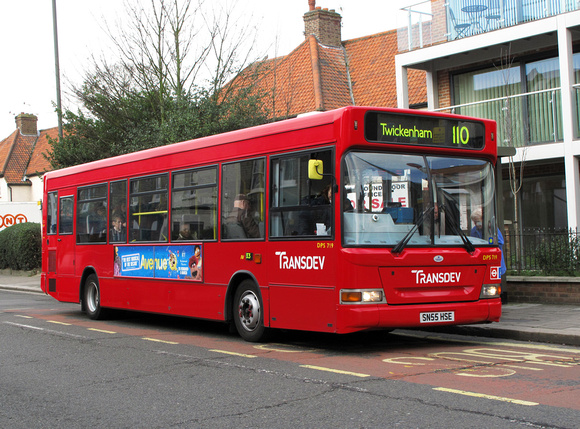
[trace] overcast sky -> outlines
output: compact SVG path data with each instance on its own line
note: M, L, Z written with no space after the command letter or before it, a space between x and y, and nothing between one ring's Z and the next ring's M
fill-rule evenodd
M52 0L1 0L0 5L1 22L0 34L0 141L10 135L15 129L14 116L22 112L36 114L39 119L39 130L57 126L57 118L53 106L56 102L56 95L52 5ZM66 95L66 88L72 83L79 84L92 55L109 55L108 40L103 22L123 21L124 9L123 0L56 0L58 25L59 52L63 107L76 111L76 101ZM287 54L302 42L304 28L303 15L308 9L308 0L237 0L237 8L244 11L244 17L258 26L261 36L258 51L267 53L270 57ZM342 16L342 39L347 40L401 27L407 24L407 16L400 8L418 3L423 0L317 0L316 5L323 8L334 9ZM232 4L232 0L210 0L214 3Z

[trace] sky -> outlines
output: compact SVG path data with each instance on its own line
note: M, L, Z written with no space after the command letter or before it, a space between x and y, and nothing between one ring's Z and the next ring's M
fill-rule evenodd
M0 27L0 57L2 65L0 73L0 141L10 135L16 128L14 119L20 112L38 115L39 130L56 127L58 123L55 111L56 99L56 80L52 0L1 0L0 5L0 14L3 18ZM106 29L107 25L123 24L126 14L123 0L56 0L60 74L63 109L77 110L79 106L68 90L73 85L81 85L83 73L89 70L92 56L103 56L114 61L114 52ZM207 0L215 3L231 5L233 1L237 1L236 7L250 23L258 27L259 34L257 51L264 52L270 57L288 54L304 40L303 14L308 11L308 0ZM397 28L407 25L408 16L401 8L423 2L425 0L316 0L316 6L336 10L342 17L342 39L347 40Z

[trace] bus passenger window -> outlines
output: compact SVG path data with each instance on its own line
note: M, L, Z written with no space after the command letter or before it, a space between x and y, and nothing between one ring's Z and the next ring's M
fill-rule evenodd
M213 240L217 239L217 166L185 171L175 172L172 177L171 236L171 241Z
M264 159L256 159L223 165L222 186L222 239L255 239L264 237L264 199L265 179L264 168L265 164Z
M167 241L169 236L168 227L168 174L146 177L145 178L131 179L130 186L129 235L130 241Z
M109 239L111 243L122 243L126 242L127 234L127 181L125 180L115 182L111 182L110 189L110 211L109 215L110 223L110 237Z
M107 184L101 184L99 185L86 187L78 189L77 212L77 243L106 243L108 227L107 220Z
M57 230L57 193L55 192L48 193L47 206L47 214L46 229L47 229L46 233L49 235L56 234Z
M272 169L270 232L271 237L285 237L298 236L311 237L324 236L329 239L332 235L334 190L332 184L332 150L294 154L272 160ZM312 180L308 178L308 162L312 159L323 160L324 168L324 177L320 180Z
M59 216L59 234L73 234L73 213L74 197L70 197L64 197L60 199Z

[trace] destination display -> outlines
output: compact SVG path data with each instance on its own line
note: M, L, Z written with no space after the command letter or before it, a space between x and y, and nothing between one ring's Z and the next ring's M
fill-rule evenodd
M377 112L368 112L365 117L365 137L367 141L403 144L480 150L484 148L485 140L485 128L482 122L458 120L447 118Z

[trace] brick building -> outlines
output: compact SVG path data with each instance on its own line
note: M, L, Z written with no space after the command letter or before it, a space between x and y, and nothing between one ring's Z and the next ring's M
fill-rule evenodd
M396 107L397 100L394 58L397 52L397 30L388 31L359 38L343 41L341 37L341 15L332 10L316 7L314 0L308 1L309 10L304 14L305 40L287 55L252 64L239 76L229 84L236 86L256 85L257 89L267 94L265 108L273 120L284 119L311 112L329 110L349 105L368 105L390 107ZM409 103L411 107L420 108L426 106L425 72L419 70L409 72Z
M40 211L43 189L43 174L52 169L50 164L44 155L50 147L48 138L57 139L58 129L54 128L38 131L37 126L37 119L35 115L21 113L15 117L16 129L10 136L0 141L0 229L11 225L16 222L31 221L40 223L41 219Z

